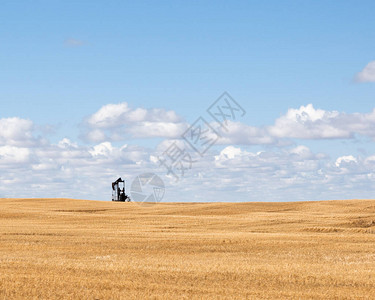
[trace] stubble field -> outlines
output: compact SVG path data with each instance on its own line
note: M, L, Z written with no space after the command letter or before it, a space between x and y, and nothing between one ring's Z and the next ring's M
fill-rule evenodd
M135 204L63 199L0 199L0 299L36 298L41 299L277 299L371 299L375 294L375 200L368 200L274 203L224 203L198 204L164 203L148 206Z

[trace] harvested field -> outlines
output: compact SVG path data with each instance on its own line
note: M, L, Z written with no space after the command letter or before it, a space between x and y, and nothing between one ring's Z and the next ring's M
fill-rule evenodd
M64 199L0 199L0 299L34 298L43 299L238 299L371 299L375 293L375 200L326 201L312 202L268 203L165 203L149 206L137 204Z

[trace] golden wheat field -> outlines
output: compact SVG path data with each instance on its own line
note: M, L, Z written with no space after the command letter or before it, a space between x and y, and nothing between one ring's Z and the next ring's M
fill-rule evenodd
M43 299L326 299L375 299L375 200L367 200L275 203L164 203L148 206L138 204L64 199L0 199L0 299L34 298Z

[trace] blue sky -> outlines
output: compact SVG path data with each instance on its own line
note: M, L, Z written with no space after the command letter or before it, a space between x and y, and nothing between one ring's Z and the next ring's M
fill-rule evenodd
M164 177L171 195L176 195L183 186L193 195L209 194L207 201L218 199L214 191L208 193L194 178L198 173L203 183L214 184L215 168L224 169L220 185L228 200L232 194L237 201L271 200L309 200L351 197L370 197L374 189L369 159L375 152L372 119L350 114L370 114L374 108L375 85L371 65L366 68L375 58L374 17L375 3L371 1L186 1L32 1L3 1L0 16L0 117L3 123L0 134L0 175L2 182L0 196L13 196L18 176L27 172L35 181L27 182L22 196L50 196L50 190L43 183L43 176L58 180L57 196L82 197L105 200L107 190L104 182L122 174L130 180L143 170L133 165L165 175L150 159L168 141L179 139L180 134L164 126L166 133L134 136L135 130L161 113L151 109L175 112L177 117L169 122L169 126L193 123L224 91L228 91L246 110L246 114L240 121L245 136L252 127L264 129L260 134L283 140L266 143L253 141L253 136L243 140L233 136L215 147L192 172L177 184ZM257 184L253 165L247 162L251 153L275 153L273 172L263 174L265 183L273 184L281 165L293 165L293 157L286 161L284 155L299 146L307 147L312 156L300 164L313 161L320 165L313 169L290 169L277 181L280 187L268 195L254 192L250 187ZM104 130L88 120L104 106L125 103L134 111L140 108L147 110L151 119L143 119L136 124L115 120L105 128L105 132L125 132L123 137L88 138L87 133L96 130ZM314 119L296 135L286 128L277 134L269 126L292 126L288 124L274 125L291 109L299 110L298 114L306 113L303 108L311 103L314 108L310 117L319 109L327 112L322 118ZM107 162L85 157L103 142L119 150L125 144L140 150L139 158L128 162L121 156L117 162L111 149L108 153ZM214 165L215 157L219 157L228 146L242 151L231 160L242 159L243 173L237 174L236 161L225 162L225 167ZM65 138L75 145L83 157L57 151L59 142ZM91 179L94 187L88 194L68 189ZM310 183L322 171L327 178L312 184L311 195L306 196L301 185ZM326 171L340 164L336 160L341 157L351 157L346 159L351 165L344 170ZM242 176L245 188L223 179ZM31 121L32 125L15 125L12 118ZM309 135L310 126L316 126L323 136ZM22 160L9 155L18 151L25 154ZM189 199L171 196L166 200L185 201ZM39 191L28 192L27 186L39 186ZM354 184L347 171L359 176ZM89 173L108 172L108 178ZM22 136L12 126L20 128L28 134ZM68 165L75 172L63 175ZM293 185L290 178L305 178ZM58 165L48 164L47 159L58 161ZM336 125L341 134L331 134ZM340 112L339 118L329 113L334 111ZM212 168L212 173L203 174L207 168ZM197 201L205 201L204 197L196 196ZM288 185L281 184L289 176ZM359 179L366 175L366 184ZM9 175L9 168L16 171Z

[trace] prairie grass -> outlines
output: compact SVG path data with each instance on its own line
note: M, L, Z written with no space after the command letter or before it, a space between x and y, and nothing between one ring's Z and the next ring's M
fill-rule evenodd
M375 200L368 200L273 203L163 203L147 207L136 204L65 199L0 199L0 299L259 299L373 299L375 294Z

